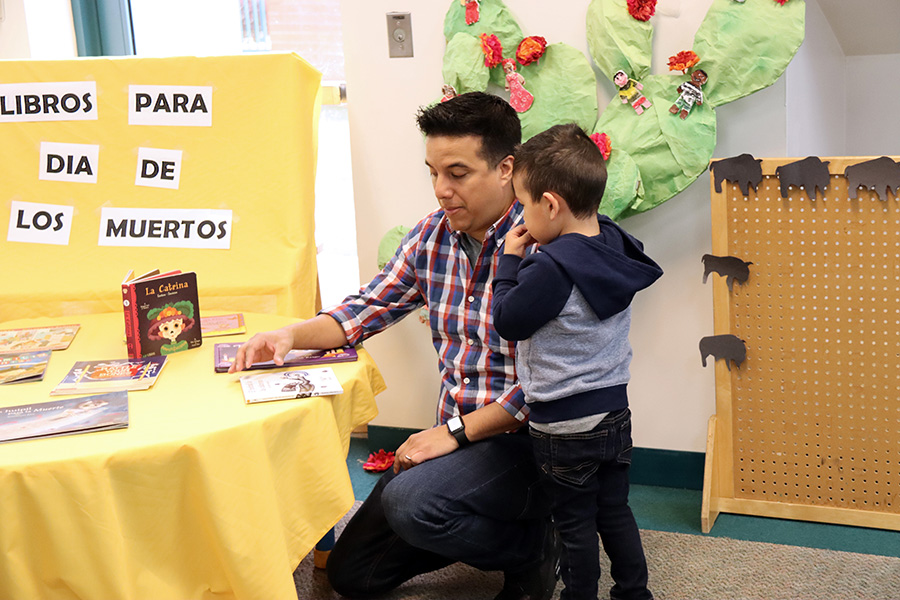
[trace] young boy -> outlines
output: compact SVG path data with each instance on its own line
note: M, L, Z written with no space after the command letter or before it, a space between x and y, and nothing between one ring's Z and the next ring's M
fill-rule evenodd
M556 125L520 146L515 155L513 182L517 197L523 206L525 223L508 232L493 284L492 310L495 329L506 340L517 340L516 367L530 413L530 435L542 482L552 499L552 515L565 549L562 562L563 600L597 599L599 571L598 532L611 562L611 575L615 583L610 592L611 599L652 599L647 586L647 568L638 530L628 502L628 473L632 449L630 415L626 391L631 350L628 338L631 313L629 305L636 292L651 285L663 273L659 266L642 252L642 244L597 211L606 185L606 167L599 148L577 125ZM525 259L525 248L536 241L542 245Z

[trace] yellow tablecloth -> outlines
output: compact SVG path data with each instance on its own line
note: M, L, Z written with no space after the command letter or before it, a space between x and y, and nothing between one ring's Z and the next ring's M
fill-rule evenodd
M206 338L201 348L171 355L156 385L149 390L129 393L129 429L3 444L0 449L0 598L7 600L95 599L99 600L296 599L292 571L315 544L353 504L353 494L345 463L351 430L376 415L374 396L385 388L382 377L364 349L357 362L331 365L345 387L343 395L245 405L237 375L213 373L213 343L246 340L248 335ZM77 360L126 357L121 313L46 319L26 319L0 324L0 329L80 322L81 328L69 350L54 352L43 382L0 386L0 407L51 400L49 393ZM286 317L244 313L249 332L269 330L291 322Z

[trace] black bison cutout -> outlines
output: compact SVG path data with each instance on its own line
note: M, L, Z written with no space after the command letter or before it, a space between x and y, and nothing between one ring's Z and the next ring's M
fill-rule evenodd
M726 360L726 365L729 371L731 370L731 362L734 362L738 368L746 358L746 347L743 341L739 338L730 334L710 336L701 339L699 343L699 347L701 355L702 365L706 367L706 357L712 355L715 360L722 359Z
M781 197L788 198L790 185L801 187L806 191L808 197L812 200L817 200L816 187L823 192L830 182L830 174L828 168L829 161L822 161L817 157L808 157L804 159L777 167L776 174L779 178Z
M733 283L736 281L741 284L747 281L750 274L749 265L754 264L732 256L717 256L709 254L703 254L702 259L704 266L703 283L706 283L709 274L714 272L721 276L726 277L726 282L730 291L733 291Z
M750 184L756 190L763 177L761 166L761 159L756 159L751 155L746 153L738 156L715 161L710 166L714 176L715 189L718 194L722 192L721 184L723 180L728 180L738 184L744 196L748 196Z
M858 188L862 186L867 188L882 200L888 200L888 190L893 189L894 196L898 196L898 189L900 189L900 165L889 158L883 156L879 158L849 166L845 169L844 173L848 180L848 198L857 200L858 194ZM878 190L884 188L884 193L880 194Z

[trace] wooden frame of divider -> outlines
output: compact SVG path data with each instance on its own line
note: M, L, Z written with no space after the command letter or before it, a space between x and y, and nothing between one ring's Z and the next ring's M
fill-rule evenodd
M881 197L861 187L855 200L849 198L845 168L875 157L822 158L829 162L830 182L813 201L803 189L791 187L787 198L781 198L776 168L798 159L762 159L763 181L745 197L736 183L725 181L717 194L711 175L712 254L752 261L750 279L729 291L724 277L713 276L714 334L733 334L745 341L748 356L740 367L728 369L724 360L716 360L716 412L709 420L701 518L702 531L709 532L721 512L900 530L900 458L895 451L900 443L900 406L896 397L900 381L900 199L881 188Z

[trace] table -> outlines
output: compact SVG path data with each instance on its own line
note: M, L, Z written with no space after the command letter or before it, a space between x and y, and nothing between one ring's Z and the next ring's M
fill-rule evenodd
M0 550L0 598L11 600L100 599L188 600L193 599L297 599L292 572L314 545L351 508L354 498L345 462L351 430L377 415L374 396L386 388L376 365L362 348L358 362L331 365L346 391L341 395L244 405L237 375L213 373L213 343L244 341L249 335L206 338L200 348L171 355L157 383L150 390L129 393L129 429L0 444ZM0 407L51 400L49 393L76 360L126 357L121 313L56 318L24 319L0 324L3 329L79 322L82 327L69 349L53 353L43 382L0 386ZM287 317L245 313L248 332L274 329L293 321Z

